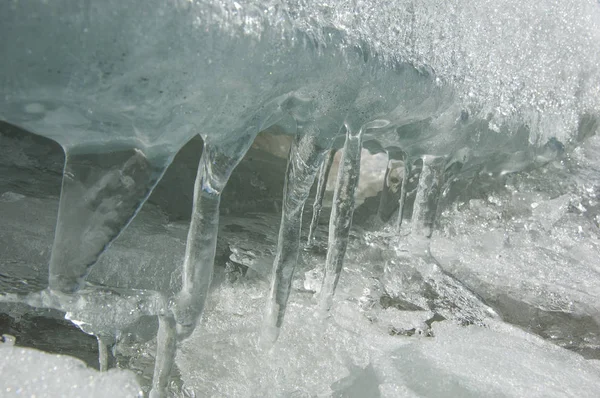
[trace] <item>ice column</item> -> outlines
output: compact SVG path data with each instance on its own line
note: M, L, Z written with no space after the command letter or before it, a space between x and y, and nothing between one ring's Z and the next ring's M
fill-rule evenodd
M257 134L248 133L242 137L227 141L212 142L209 136L204 143L204 149L200 160L194 188L194 200L191 220L187 238L186 250L184 260L182 289L176 297L174 308L178 338L186 338L192 333L202 313L212 278L219 220L219 210L221 194L232 172L248 150Z
M427 238L431 236L437 211L437 206L443 181L443 157L437 157L426 155L422 157L422 169L419 178L411 222L411 235L416 238L421 237Z
M325 194L329 175L336 151L333 149L328 151L325 157L325 160L322 164L318 175L316 192L313 207L312 217L307 240L308 245L312 244L322 208L323 199Z
M95 264L99 256L122 231L132 219L145 201L171 161L171 157L164 157L157 159L150 159L140 149L132 149L103 153L85 151L76 149L67 149L57 223L49 268L49 286L52 290L68 293L73 293L81 288L91 266Z
M279 232L276 256L274 262L270 294L268 300L261 341L262 346L268 347L276 341L282 324L291 287L292 278L299 254L301 227L303 209L316 175L323 163L324 157L332 140L328 140L323 144L319 142L320 130L314 125L308 125L303 127L299 127L299 131L291 147L287 166L284 190L283 209Z
M324 279L322 284L319 308L322 315L326 315L331 307L335 290L343 265L351 225L355 202L355 192L359 181L361 154L362 139L364 128L359 129L358 133L346 126L346 138L341 158L334 192L333 205L329 226L328 250L326 259Z

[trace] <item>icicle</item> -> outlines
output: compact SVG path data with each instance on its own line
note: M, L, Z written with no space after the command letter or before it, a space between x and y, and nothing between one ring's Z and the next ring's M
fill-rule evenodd
M177 340L175 319L171 316L165 315L159 315L159 328L157 338L157 347L152 385L152 389L149 395L150 398L163 398L167 396L167 389L169 379L174 362L176 351L176 344Z
M134 149L108 153L88 153L71 149L66 155L56 231L49 266L49 285L51 289L67 293L73 293L81 288L90 269L95 263L100 255L127 226L145 201L169 164L170 158L151 160L140 150Z
M346 127L346 137L339 168L335 187L332 212L330 218L329 229L328 250L326 259L324 279L320 293L320 311L324 316L332 306L333 297L343 265L353 215L355 200L355 193L358 183L360 172L362 137L364 129L360 129L357 134Z
M242 138L236 137L235 141L213 143L206 139L204 145L204 149L200 160L194 188L194 200L191 220L187 240L183 269L183 280L182 289L176 298L174 308L175 318L177 322L177 333L179 338L186 338L192 333L202 313L212 278L219 220L219 210L221 194L233 170L241 160L254 140L255 134L250 133Z
M384 177L377 214L378 218L382 221L385 221L387 217L386 216L388 212L387 209L389 205L391 193L390 179L394 168L394 165L392 160L388 158L388 160Z
M377 214L379 219L383 222L387 222L397 207L398 207L402 192L401 188L404 176L403 173L403 162L397 159L398 155L393 153L388 153L389 160L387 166Z
M398 232L400 230L405 212L406 201L408 185L408 182L410 178L411 170L411 164L408 158L405 157L404 161L404 165L402 181L400 190L399 205L397 219L396 224Z
M108 370L108 343L102 337L98 336L97 337L98 350L99 362L99 370L103 372Z
M269 346L277 340L283 320L290 291L293 274L298 258L300 244L301 226L303 209L318 171L321 167L330 142L325 142L326 146L319 145L318 139L320 132L315 126L309 126L301 129L292 145L289 156L284 189L283 209L278 240L277 251L273 267L271 287L261 339L262 346Z
M430 237L432 233L437 210L437 204L439 199L443 176L443 158L426 155L421 158L423 163L418 183L411 221L411 235L414 237Z
M336 150L332 149L326 154L325 159L319 171L315 199L313 205L312 219L311 222L307 241L308 245L312 244L322 208L322 203L326 190L328 178L335 155Z

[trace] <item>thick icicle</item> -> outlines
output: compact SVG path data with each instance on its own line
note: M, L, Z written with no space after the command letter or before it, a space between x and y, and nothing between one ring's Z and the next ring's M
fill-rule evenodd
M429 238L433 231L433 226L437 211L437 206L442 185L443 173L443 158L426 155L422 157L422 169L419 178L411 221L411 236L416 238L423 237Z
M158 161L149 159L141 150L132 149L108 153L89 153L72 149L66 155L56 231L49 266L49 285L51 289L67 293L73 293L81 288L90 269L95 263L100 255L125 228L135 215L147 198L170 162L170 158L163 158Z
M176 323L174 318L169 315L159 315L159 328L157 338L157 347L152 385L152 389L149 395L150 398L163 398L167 396L167 389L169 379L174 362L176 351L176 344L177 340L176 331Z
M318 175L316 192L313 207L312 217L307 240L308 245L312 244L322 208L323 199L325 194L329 175L333 162L336 150L332 149L326 155L325 160L322 164Z
M320 145L318 140L320 131L316 126L309 125L301 128L292 145L289 156L284 189L283 208L278 240L276 256L274 261L270 294L268 300L261 341L262 346L269 346L277 340L286 310L287 301L290 293L292 279L299 253L303 209L318 171L321 167L328 147Z
M254 140L256 134L248 134L244 137L231 141L213 143L205 140L203 153L200 160L194 188L194 200L191 220L187 240L183 269L183 279L182 289L176 297L174 311L177 324L177 333L179 338L186 338L192 333L202 313L212 278L219 220L219 210L221 194L232 172L241 160Z
M364 129L359 129L358 134L347 127L346 132L346 137L339 168L334 192L333 205L329 226L328 250L326 259L324 279L320 293L320 310L322 315L327 314L332 305L334 292L337 285L342 268L350 231L355 202L355 192L358 185L360 170L362 139Z

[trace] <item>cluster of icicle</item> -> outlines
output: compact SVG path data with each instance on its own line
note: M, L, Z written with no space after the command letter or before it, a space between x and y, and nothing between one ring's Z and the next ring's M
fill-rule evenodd
M334 151L342 151L329 226L328 247L317 311L325 316L330 309L342 268L352 220L363 146L369 145L389 154L390 167L399 159L404 165L396 225L400 225L412 164L420 168L411 221L413 235L430 236L438 197L451 180L447 173L512 172L559 152L560 144L535 142L541 150L526 146L538 139L530 137L530 124L499 126L489 120L485 106L479 114L465 112L454 91L441 83L433 72L408 61L412 57L378 58L376 50L412 48L412 54L421 54L420 63L430 65L440 53L444 63L435 67L454 81L472 78L457 66L479 75L493 62L480 58L464 65L453 62L471 56L456 52L437 37L419 34L430 27L419 19L436 12L412 4L376 14L383 2L339 2L330 16L327 7L318 7L320 42L305 32L315 28L300 22L312 19L310 2L298 13L290 6L286 18L294 14L298 21L285 35L264 21L253 22L234 1L226 11L215 12L220 2L209 2L194 13L173 11L167 2L145 2L133 8L115 0L104 8L118 10L108 18L91 2L50 12L42 2L21 1L0 10L15 20L0 19L0 33L15 40L6 43L6 58L0 68L0 81L6 94L0 98L0 118L57 140L65 147L66 157L56 230L49 267L49 289L23 298L4 296L4 300L23 301L33 306L60 308L84 330L99 337L101 369L107 368L106 349L115 342L115 332L134 316L159 316L158 342L152 396L165 396L177 343L191 335L201 318L213 274L221 195L231 175L260 132L287 119L295 126L286 172L282 216L261 342L268 347L276 341L283 323L294 270L299 256L303 210L312 186L318 180L309 240L313 240ZM137 214L182 144L199 132L205 142L194 187L193 211L187 238L181 291L168 298L163 292L120 291L95 287L85 282L91 267ZM520 87L541 80L535 72L510 82L497 71L513 71L508 66L489 66L495 77L525 100L533 95ZM36 7L50 28L48 35L59 33L65 47L50 50L20 17L43 31L30 7ZM223 27L232 19L240 21L238 28L245 32L261 26L258 38L240 38ZM108 304L129 316L94 317L94 309ZM412 32L395 33L390 19L400 12ZM576 81L571 86L597 100L582 73L581 91ZM457 46L470 35L466 23L453 39ZM104 49L109 66L94 48L116 42L130 52L116 46ZM383 20L357 21L358 16L378 16ZM499 55L512 53L502 45L493 47ZM586 103L576 100L579 118ZM471 37L482 53L488 48ZM585 51L571 45L576 56ZM482 103L490 99L475 91ZM218 20L224 12L230 19Z
M11 298L37 307L60 308L85 331L98 337L101 369L107 369L107 349L115 343L114 331L126 326L126 320L136 316L155 315L159 317L155 371L151 396L165 396L178 341L189 337L201 319L213 273L219 221L219 208L221 195L233 171L249 149L259 129L251 129L248 133L221 140L206 135L194 188L193 208L183 265L182 290L170 299L157 292L112 290L91 285L84 280L100 255L130 222L162 175L165 167L155 167L140 149L127 150L106 156L67 152L56 232L49 267L49 289L21 298ZM313 241L334 153L339 150L341 154L329 226L328 246L318 312L325 317L332 306L334 293L341 273L355 206L354 198L358 183L364 136L379 131L392 131L412 120L404 114L405 105L398 98L384 103L401 104L381 112L381 93L373 94L373 86L362 85L355 92L355 103L347 104L348 93L336 97L344 100L317 103L301 100L303 94L288 95L280 107L296 122L295 137L290 148L285 180L281 222L261 340L262 346L268 349L275 343L282 327L293 276L300 250L302 216L309 193L316 179L317 186L309 237ZM435 156L418 156L423 165L414 210L413 225L420 225L419 233L428 237L432 222L429 202L439 195L441 173L446 165ZM390 164L399 157L405 163L397 224L401 222L410 161L402 151L389 152ZM120 311L112 317L102 313L95 325L94 312L110 303L110 307ZM410 68L412 77L431 79ZM336 141L343 138L343 145L336 149Z

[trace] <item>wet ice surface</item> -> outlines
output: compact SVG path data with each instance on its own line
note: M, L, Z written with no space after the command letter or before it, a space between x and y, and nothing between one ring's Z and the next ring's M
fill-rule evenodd
M480 190L475 182L467 198L460 196L445 208L431 242L431 255L421 251L418 243L392 234L386 229L374 229L371 222L359 223L351 231L346 261L329 319L316 317L320 276L326 253L326 216L316 231L317 246L301 251L292 287L285 327L271 350L259 349L258 343L275 251L279 215L274 211L236 212L236 202L227 206L221 220L217 249L215 277L201 325L179 348L169 390L174 396L333 396L337 397L458 396L594 396L600 379L598 356L599 335L597 300L599 294L597 196L600 141L595 136L566 158L543 168L497 180ZM162 207L148 203L132 224L101 259L89 280L115 287L177 291L188 223L169 218ZM46 269L55 221L57 198L39 191L36 197L22 189L5 190L0 201L3 252L1 285L3 294L38 291L46 286ZM135 371L143 390L147 391L151 382L157 324L153 318L142 318L124 329L109 364ZM87 316L115 324L115 308L107 304L86 308ZM16 319L28 310L3 307L2 311ZM356 214L370 209L367 199ZM95 348L79 346L93 357ZM105 391L102 383L87 387ZM305 235L310 217L303 218Z

